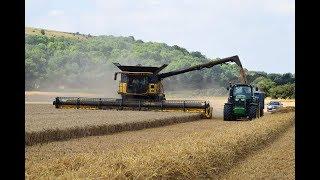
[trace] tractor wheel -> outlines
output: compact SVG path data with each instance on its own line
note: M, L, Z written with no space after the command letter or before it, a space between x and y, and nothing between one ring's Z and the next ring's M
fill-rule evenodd
M225 104L224 107L224 121L231 121L235 119L233 115L233 112L232 105L228 104Z
M257 118L258 118L259 114L258 106L256 105L251 105L249 108L248 112L249 120L251 120Z

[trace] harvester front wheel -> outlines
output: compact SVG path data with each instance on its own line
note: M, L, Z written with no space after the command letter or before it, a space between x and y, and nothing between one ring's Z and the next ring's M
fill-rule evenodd
M208 119L212 119L212 117L213 107L210 107L209 112L209 114Z
M252 105L249 107L248 114L249 120L251 120L259 117L259 113L258 106L256 105Z
M235 119L233 115L233 109L231 104L225 104L224 107L224 118L223 116L224 120L225 121L231 121Z
M201 118L206 119L212 119L212 114L213 108L211 107L207 109L205 113L201 114Z

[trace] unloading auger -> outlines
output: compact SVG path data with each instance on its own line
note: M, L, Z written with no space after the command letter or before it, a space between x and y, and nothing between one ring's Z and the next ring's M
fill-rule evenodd
M95 109L106 109L129 110L166 111L173 111L194 112L201 113L204 118L212 119L212 107L210 107L209 101L191 100L166 100L162 83L162 79L169 77L205 68L210 68L216 65L223 64L229 62L233 62L240 66L241 70L240 74L242 82L246 83L246 78L243 72L242 65L238 56L229 57L213 61L183 69L159 74L167 65L166 63L160 67L140 66L142 65L132 66L123 66L118 63L114 63L121 71L115 73L114 80L116 80L119 73L121 77L119 84L118 94L120 94L122 99L104 98L69 97L56 97L52 104L57 108Z

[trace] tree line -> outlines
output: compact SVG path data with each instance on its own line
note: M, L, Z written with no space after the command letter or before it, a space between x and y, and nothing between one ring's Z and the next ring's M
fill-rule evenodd
M25 39L25 90L43 90L49 87L57 87L62 86L76 88L84 88L89 89L98 84L102 86L107 86L101 82L109 82L105 80L112 80L112 73L118 69L111 63L116 62L125 65L134 65L141 64L145 66L160 66L164 64L169 64L162 72L166 72L183 68L207 62L213 59L208 58L200 52L190 52L184 48L176 45L170 46L164 43L152 42L144 42L141 40L137 40L132 36L126 37L104 36L97 36L86 39L75 39L64 37L49 37L43 34L37 35L30 35L26 34ZM221 93L221 87L227 87L229 82L237 82L239 75L239 68L234 64L224 64L200 71L196 71L167 78L164 83L167 90L175 90L180 89L189 90L217 88ZM249 83L257 86L269 96L280 98L294 98L295 79L293 74L289 73L281 74L271 74L246 70Z

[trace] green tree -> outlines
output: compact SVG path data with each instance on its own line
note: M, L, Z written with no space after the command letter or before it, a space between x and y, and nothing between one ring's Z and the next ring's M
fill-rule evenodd
M170 46L164 43L148 42L144 42L140 40L136 40L132 37L98 36L93 36L92 38L80 39L64 37L49 37L46 35L29 35L27 34L25 38L25 61L26 89L30 90L35 89L39 89L50 86L55 87L62 85L66 87L70 86L87 87L94 84L101 84L108 71L115 71L118 69L111 63L116 62L125 65L132 65L141 64L147 66L160 66L164 64L169 64L162 72L166 72L205 63L214 59L207 58L198 51L192 52L176 45ZM218 90L221 86L224 90L220 88L219 92L226 92L225 88L230 81L237 82L239 77L239 67L233 63L226 65L221 65L199 71L195 71L171 77L165 80L167 83L165 88L173 90L177 89L194 90L214 87ZM274 85L270 80L280 84L285 84L289 82L294 82L294 75L286 74L268 74L264 72L249 71L247 76L250 83L254 82L266 91ZM259 77L263 77L269 80L264 80Z
M274 87L270 89L270 93L271 97L276 99L280 98L284 99L289 98L295 98L295 84L293 83L290 84L280 85Z
M274 87L275 87L276 83L274 82L270 79L263 77L259 77L253 81L252 84L256 86L262 91L266 93L266 96L270 96L270 89Z
M201 52L196 51L194 52L189 53L194 57L201 58L207 58L205 56L201 54Z

